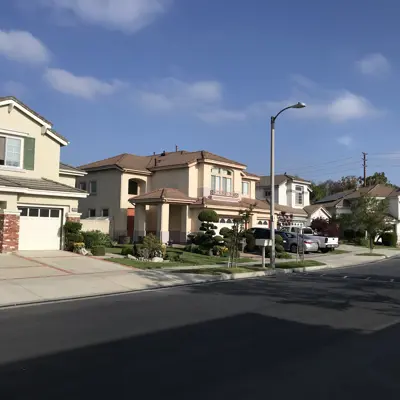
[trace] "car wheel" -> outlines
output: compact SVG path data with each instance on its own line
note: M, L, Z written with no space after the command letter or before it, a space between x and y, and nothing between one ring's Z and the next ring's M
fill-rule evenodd
M329 249L325 248L321 249L321 252L324 253L324 254L329 252Z
M290 247L290 251L293 253L297 253L297 246L296 244L292 244Z

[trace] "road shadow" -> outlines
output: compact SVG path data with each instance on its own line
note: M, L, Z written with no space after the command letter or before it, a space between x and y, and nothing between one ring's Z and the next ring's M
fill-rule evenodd
M182 399L219 399L223 398L238 399L265 399L265 391L271 384L270 393L282 391L279 387L286 384L286 374L295 375L298 371L298 361L311 359L318 356L323 350L340 342L353 340L358 335L356 331L336 330L326 326L309 325L268 317L253 313L246 313L235 316L128 338L10 363L0 366L0 392L3 399L155 399L165 398ZM294 388L289 391L295 396L298 389Z

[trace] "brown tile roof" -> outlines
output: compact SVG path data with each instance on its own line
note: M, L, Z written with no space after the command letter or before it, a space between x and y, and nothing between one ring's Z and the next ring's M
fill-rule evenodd
M43 117L43 116L35 111L29 107L24 103L15 97L13 96L2 96L4 97L0 97L0 102L3 101L11 100L18 104L22 107L26 109L33 114L44 121L45 122L50 125L53 125L52 122ZM54 130L50 129L51 132L62 140L68 142L68 140L63 136Z
M393 188L382 184L372 185L374 186L365 187L361 187L349 194L344 197L345 199L349 200L358 198L362 195L366 194L370 196L377 197L387 197L393 192Z
M85 172L80 169L74 167L68 164L67 164L60 162L59 165L59 169L61 170L73 172L79 173L83 174Z
M153 191L142 194L131 198L130 201L134 202L139 201L144 201L148 200L151 201L162 200L169 201L167 200L178 201L192 202L194 203L197 199L189 197L179 190L172 188L161 188Z
M286 174L278 174L280 175L275 175L275 185L279 185L283 183L288 180L295 180L300 182L309 183L310 181L305 180L301 178ZM258 186L265 186L267 187L271 185L271 181L270 176L261 176L260 182L259 182Z
M0 186L11 187L16 188L49 191L75 193L86 193L85 191L78 189L62 183L43 178L39 179L27 178L2 175L0 177Z
M260 176L256 174L248 172L249 171L242 171L244 175L249 177L256 178L260 178Z
M239 209L247 209L250 205L254 205L256 209L269 210L269 203L262 201L253 199L249 199L243 198L239 201L223 201L212 199L207 198L209 197L203 197L198 199L193 205L211 205L218 206L235 207Z
M85 170L117 166L123 169L129 169L147 172L157 168L188 165L194 162L206 159L209 159L214 161L233 164L241 167L245 167L245 165L218 155L205 151L197 151L193 152L181 151L169 152L148 156L141 156L125 153L109 158L95 162L80 166L79 168Z

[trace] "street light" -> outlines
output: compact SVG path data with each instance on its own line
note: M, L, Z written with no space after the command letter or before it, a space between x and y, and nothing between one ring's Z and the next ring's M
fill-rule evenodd
M270 267L275 268L275 223L274 219L275 197L275 160L274 162L275 152L275 122L279 115L283 112L289 109L298 109L306 107L306 103L299 102L295 104L284 108L275 115L271 117L271 132L270 165L270 180L271 184L270 205L270 237L271 241L270 262Z

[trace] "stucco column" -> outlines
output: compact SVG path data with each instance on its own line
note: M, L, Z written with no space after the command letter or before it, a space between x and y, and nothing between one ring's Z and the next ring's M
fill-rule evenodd
M183 205L181 209L181 221L180 238L180 242L184 245L187 241L187 236L189 232L189 206L187 205Z
M134 229L133 237L133 241L136 242L138 241L140 237L145 237L146 235L146 206L143 204L136 204L135 207Z
M255 213L253 213L253 215L251 217L248 228L249 228L249 229L257 226L257 220L258 222L257 217L259 216Z
M6 210L0 209L0 253L8 253L13 252L18 250L19 246L19 238L20 216L20 211L16 211Z
M75 222L80 222L80 219L82 214L80 213L72 212L68 212L66 215L66 221Z
M167 243L169 240L169 208L170 208L168 203L163 203L159 205L158 204L157 215L157 235L161 241L163 243Z

